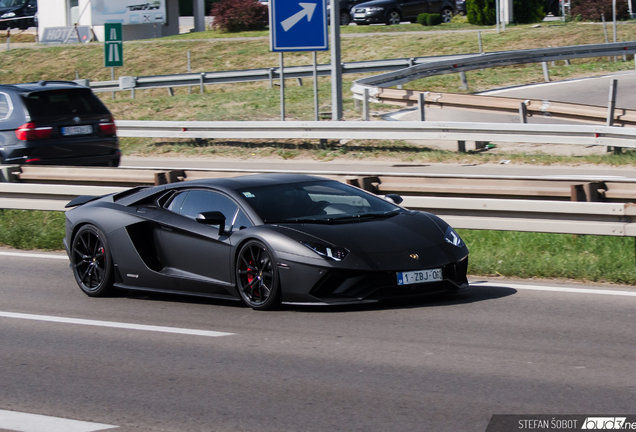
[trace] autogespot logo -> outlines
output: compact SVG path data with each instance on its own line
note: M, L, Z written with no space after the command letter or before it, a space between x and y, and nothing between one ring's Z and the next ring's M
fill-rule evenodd
M636 422L632 423L626 423L626 417L587 417L583 423L582 429L587 430L636 430Z

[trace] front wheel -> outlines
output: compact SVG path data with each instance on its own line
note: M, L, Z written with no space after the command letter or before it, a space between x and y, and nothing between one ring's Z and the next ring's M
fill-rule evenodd
M83 292L89 296L94 297L106 296L113 292L113 265L106 237L100 229L93 225L88 224L81 227L76 234L73 239L71 247L71 264L74 276L78 285Z
M243 301L249 306L255 310L268 310L273 309L280 305L281 301L281 293L279 285L277 266L273 254L266 245L257 240L251 240L240 248L236 265L236 275L237 287Z
M340 17L340 25L343 26L348 26L350 23L350 17L349 13L345 12L341 12Z
M386 24L389 25L396 25L400 24L401 20L401 17L399 12L394 10L390 11L387 17Z

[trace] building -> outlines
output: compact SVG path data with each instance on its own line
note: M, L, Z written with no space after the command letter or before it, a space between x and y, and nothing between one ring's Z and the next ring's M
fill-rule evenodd
M104 22L122 22L123 40L147 39L179 34L179 0L39 0L38 5L38 33L43 34L45 28L71 26L77 24L83 26L90 26L98 41L104 41ZM205 31L205 21L204 0L193 0L195 31Z

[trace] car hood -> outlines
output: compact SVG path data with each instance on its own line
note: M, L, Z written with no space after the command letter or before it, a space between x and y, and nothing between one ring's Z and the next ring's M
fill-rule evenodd
M465 246L459 247L452 246L444 240L447 224L435 216L421 212L405 212L385 219L369 220L351 223L313 224L291 224L279 225L280 231L286 231L286 235L296 240L346 248L350 254L341 263L344 267L369 270L412 269L419 269L442 265L456 261L458 257L467 255L468 251Z
M0 16L3 14L10 12L14 12L16 13L21 12L22 6L12 6L10 7L0 7ZM22 14L20 13L20 17Z

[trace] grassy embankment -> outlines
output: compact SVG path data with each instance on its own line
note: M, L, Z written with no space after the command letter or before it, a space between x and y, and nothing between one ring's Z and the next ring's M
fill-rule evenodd
M581 280L636 283L634 268L634 240L606 237L472 231L461 230L471 250L471 274L570 278ZM228 156L256 160L261 157L309 157L317 160L390 158L401 161L487 163L505 158L515 163L556 164L593 163L634 166L634 152L585 157L517 154L457 153L434 150L404 142L355 141L346 143L332 142L323 150L314 142L239 141L235 142L208 141L202 144L184 140L122 139L123 154L179 154L211 157ZM126 66L117 70L118 75L151 75L186 72L186 51L191 51L193 71L235 70L278 66L277 54L269 52L267 32L232 34L206 32L178 36L152 41L126 43ZM119 93L114 101L102 94L104 101L119 119L191 120L278 120L279 93L277 88L269 89L267 83L244 83L235 85L208 86L202 96L195 87L190 95L186 89L177 89L173 98L161 90L141 91L133 101L127 93ZM396 26L348 27L342 29L342 62L478 52L478 41L476 32L440 33L436 30L470 30L478 27L461 24L444 25L432 29L413 24ZM102 67L102 47L97 45L34 49L18 49L0 54L0 83L20 82L44 79L74 79L76 74L94 80L110 80L110 71ZM539 28L528 26L509 26L506 32L498 34L489 28L482 28L482 39L485 52L604 42L602 26L590 24L544 25ZM26 249L60 249L63 232L63 215L37 212L0 211L0 243ZM541 82L543 77L540 65L523 65L467 72L470 92L511 85ZM610 73L634 68L633 61L613 63L606 58L574 60L570 66L558 63L549 69L554 80ZM313 92L307 83L302 88L291 81L287 84L286 107L288 119L304 120L313 119ZM461 93L459 78L453 74L410 82L407 88ZM344 75L345 119L359 119L348 89L356 76ZM319 78L321 111L330 111L330 78ZM287 53L285 57L286 66L311 64L311 55L306 53ZM618 40L636 40L636 27L631 23L618 26ZM390 111L391 106L373 107L375 116ZM319 63L329 63L329 53L318 54ZM373 33L373 37L346 37L351 33ZM236 37L254 37L247 40L229 40Z

